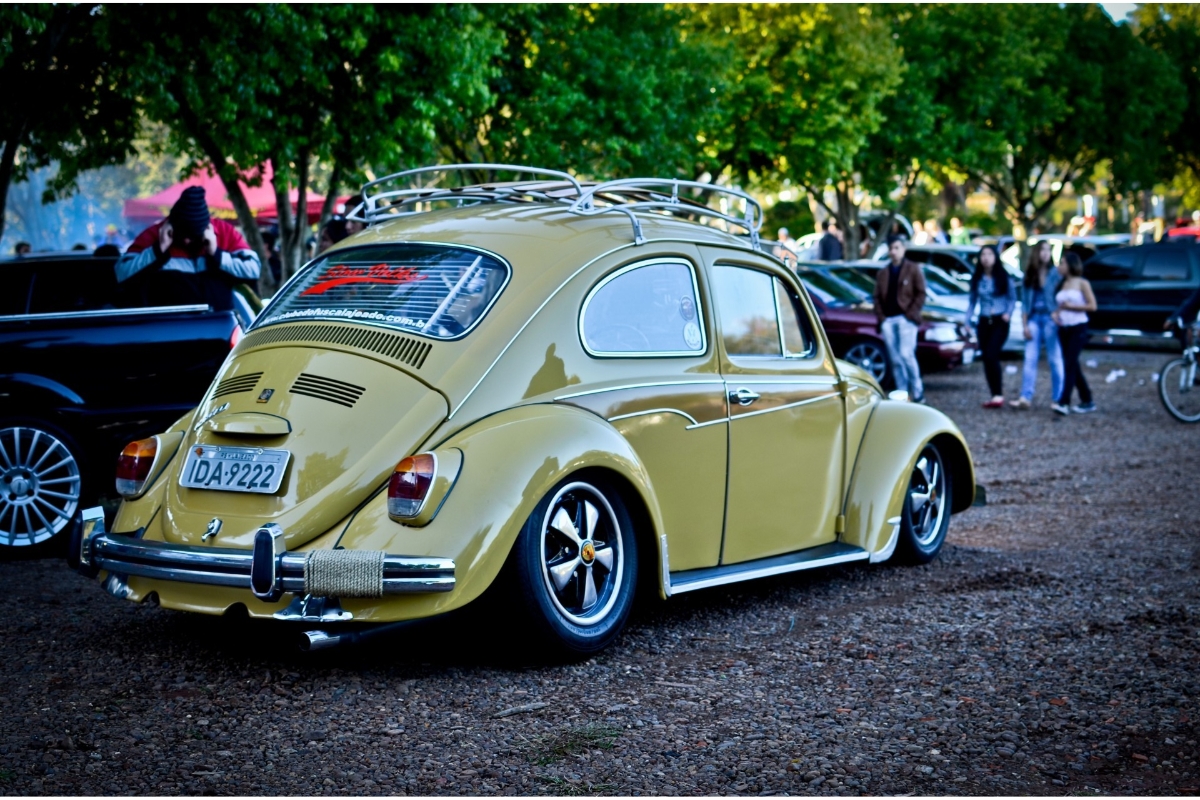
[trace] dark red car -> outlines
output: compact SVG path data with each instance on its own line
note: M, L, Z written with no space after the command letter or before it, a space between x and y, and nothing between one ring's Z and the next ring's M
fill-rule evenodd
M879 333L871 299L860 291L818 268L800 266L797 271L816 307L831 345L838 357L856 364L869 371L887 388L892 384L891 370L884 341ZM919 329L917 355L922 373L947 370L973 361L976 349L973 337L959 319L947 314L927 309L923 313L924 320Z

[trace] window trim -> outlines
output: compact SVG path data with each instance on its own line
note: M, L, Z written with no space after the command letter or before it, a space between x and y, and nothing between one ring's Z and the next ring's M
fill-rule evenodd
M775 287L775 282L781 283L786 291L793 288L779 276L765 269L750 265L732 262L713 262L712 269L727 268L745 269L762 273L772 280L772 296L775 312L780 351L780 355L750 354L732 354L725 347L725 354L728 358L762 360L794 361L814 359L818 352L816 337L811 327L811 318L808 326L800 325L802 334L808 339L808 348L804 353L788 354L782 320L782 314L778 291ZM720 330L723 346L725 341L723 328Z
M478 327L488 316L512 280L513 268L509 261L496 253L473 245L419 240L402 240L390 242L376 242L328 251L311 260L284 282L259 313L254 323L247 333L275 325L299 322L310 322L363 325L388 331L396 334L416 336L436 342L453 342L462 340ZM465 250L493 258L503 266L506 272L504 281L472 325L456 336L447 338L434 336L414 330L372 320L349 318L306 318L300 317L268 321L266 319L271 308L291 285L302 277L307 269L330 252L340 255L351 253L361 249L396 246L415 245Z
M589 356L596 358L668 358L701 357L707 356L709 343L697 277L697 269L690 259L683 256L663 256L636 262L620 268L606 275L589 290L581 306L577 323L578 336L582 347ZM615 352L594 350L589 346L584 331L584 322L591 302L597 293L612 281L634 270L658 264L672 264L685 266L689 272L696 308L696 317L701 337L701 346L699 350L676 351Z

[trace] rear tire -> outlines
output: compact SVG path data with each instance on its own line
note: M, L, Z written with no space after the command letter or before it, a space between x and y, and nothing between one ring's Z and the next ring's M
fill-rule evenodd
M43 555L62 551L78 523L78 512L83 501L84 481L81 449L70 435L56 426L39 420L23 419L0 420L0 557L21 555Z
M925 564L936 558L944 542L949 525L952 502L952 487L949 473L945 470L945 462L936 446L930 442L922 450L909 477L901 518L897 555L900 561L911 564Z
M1170 414L1181 422L1190 423L1200 422L1200 385L1196 385L1200 377L1200 363L1181 358L1170 361L1164 366L1158 380L1158 387L1161 401Z
M582 480L573 477L561 481L536 507L517 538L509 565L515 579L516 599L531 623L529 630L537 645L559 657L582 658L603 650L617 637L627 621L634 598L638 565L633 524L618 492L607 482L590 477Z

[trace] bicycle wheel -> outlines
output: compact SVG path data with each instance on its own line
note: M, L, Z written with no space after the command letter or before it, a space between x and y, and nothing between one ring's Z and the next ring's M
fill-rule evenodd
M1168 411L1180 421L1188 423L1200 422L1200 375L1197 361L1180 358L1172 361L1165 365L1159 379L1159 392L1161 400Z

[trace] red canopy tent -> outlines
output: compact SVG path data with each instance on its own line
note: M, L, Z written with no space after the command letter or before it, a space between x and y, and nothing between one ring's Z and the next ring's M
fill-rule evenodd
M166 217L172 207L185 189L191 186L202 186L205 190L207 203L214 217L235 221L236 213L223 184L218 177L203 173L148 197L127 200L124 205L124 215L131 227L140 229ZM277 218L276 200L274 190L270 183L270 173L268 169L261 185L253 187L240 180L242 191L252 212L260 222L272 221ZM308 222L314 224L318 222L325 197L318 194L308 194L306 198ZM294 189L289 194L289 200L294 212L298 201L298 191ZM346 205L352 200L350 196L339 198L338 205Z

